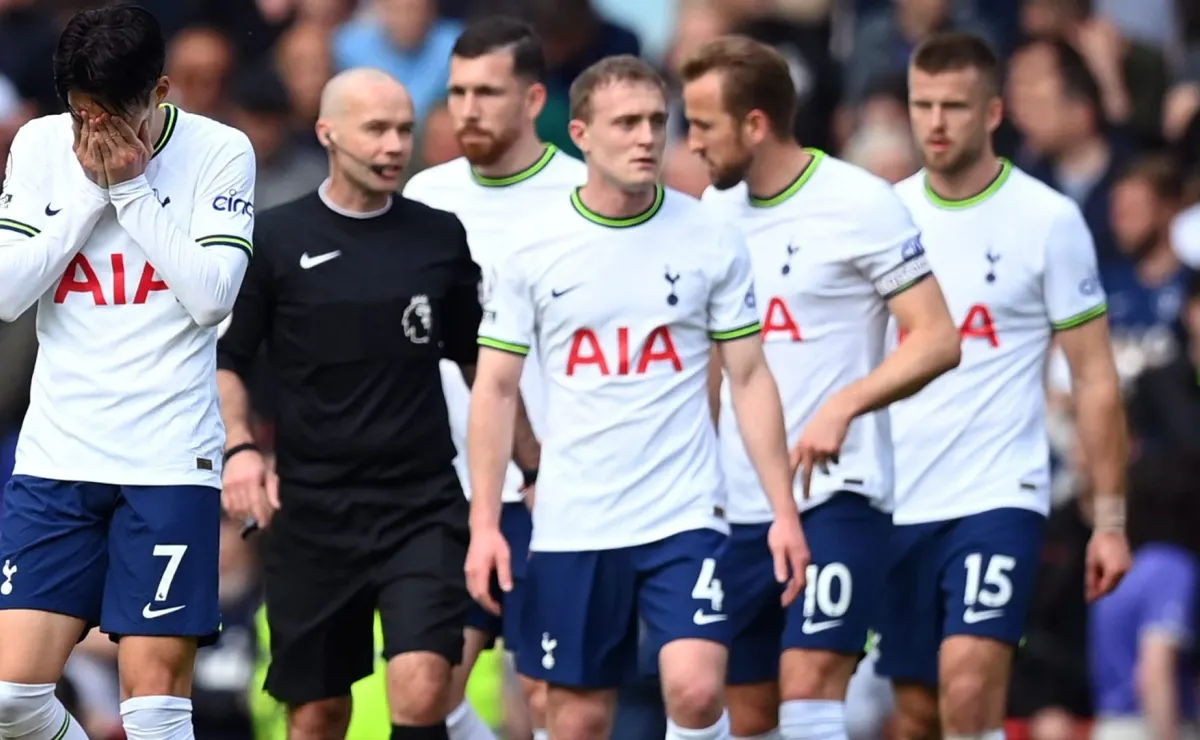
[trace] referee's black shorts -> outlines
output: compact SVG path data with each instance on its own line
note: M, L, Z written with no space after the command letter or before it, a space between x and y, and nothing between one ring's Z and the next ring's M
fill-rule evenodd
M352 683L373 673L379 653L374 637L374 612L378 609L382 622L384 658L424 650L442 656L452 664L461 662L466 616L471 600L465 584L464 567L469 538L468 505L456 475L449 470L444 476L396 488L372 490L316 490L280 481L281 507L266 530L265 585L271 656L265 689L277 700L291 705L349 695Z

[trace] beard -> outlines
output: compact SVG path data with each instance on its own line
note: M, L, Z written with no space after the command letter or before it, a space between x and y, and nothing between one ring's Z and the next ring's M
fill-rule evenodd
M502 158L516 140L519 132L514 130L498 134L475 128L470 128L455 132L455 138L464 156L470 164L477 166L487 166L493 164ZM464 134L471 134L473 138L465 139Z
M710 176L713 186L719 190L728 190L738 185L744 180L752 161L748 154L744 154L740 159L719 167L710 167Z
M926 168L939 174L952 178L957 176L968 170L979 161L983 154L984 146L983 141L971 141L957 151L950 151L924 157Z

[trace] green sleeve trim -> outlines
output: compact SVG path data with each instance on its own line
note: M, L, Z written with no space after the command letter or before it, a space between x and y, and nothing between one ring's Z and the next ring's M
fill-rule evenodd
M1106 314L1107 310L1106 302L1059 322L1053 322L1052 326L1055 331L1061 331L1071 329L1080 326Z
M477 341L478 345L522 356L526 356L531 348L528 346L496 339L488 337L480 336Z
M213 235L196 239L196 242L205 247L220 246L226 246L240 249L246 253L248 257L253 258L253 244L248 240L244 238L232 235Z
M9 231L30 237L37 236L41 232L37 228L12 219L0 218L0 230Z
M754 322L739 328L723 331L716 331L710 332L710 338L715 341L730 341L761 333L761 325L759 321Z

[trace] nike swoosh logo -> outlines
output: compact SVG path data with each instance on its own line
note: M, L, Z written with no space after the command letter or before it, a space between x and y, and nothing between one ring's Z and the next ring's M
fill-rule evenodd
M693 616L693 620L696 625L705 625L717 623L727 620L728 616L723 614L705 614L702 609L697 609Z
M155 611L149 603L145 605L142 615L145 619L153 619L173 613L183 609L187 606L185 605L178 606Z
M997 618L1003 615L1003 610L999 609L991 610L977 611L972 608L968 608L964 611L963 620L967 624L976 624L985 621Z
M58 209L56 210L51 208L52 204L48 204L45 209L45 215L52 217L58 214L63 209Z
M802 632L807 635L817 634L837 627L841 625L844 620L831 620L823 622L814 622L807 618L802 625Z
M300 268L307 270L333 260L341 255L340 249L332 252L327 253L311 257L305 253L300 257Z
M552 289L551 294L552 298L557 298L570 292L581 286L576 285L560 291Z

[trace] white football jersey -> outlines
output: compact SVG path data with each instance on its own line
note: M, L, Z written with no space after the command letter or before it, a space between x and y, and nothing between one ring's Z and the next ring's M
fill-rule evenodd
M116 203L150 222L147 232L189 235L184 248L232 250L243 263L228 304L239 288L247 257L252 251L255 156L247 137L232 128L168 105L166 123L145 173L153 196L138 179L103 191L87 183L101 201L99 218L61 275L48 276L49 287L37 301L38 352L27 413L16 450L15 473L62 480L135 485L202 485L219 487L225 434L220 414L216 382L216 326L200 326L148 260L146 253L118 221ZM74 153L71 118L64 114L37 119L22 127L13 144L0 212L0 249L45 232L55 233L79 209L84 175Z
M888 319L887 300L930 275L916 226L888 183L859 168L812 149L813 161L788 188L770 199L749 198L745 183L723 192L709 187L703 199L742 227L752 259L765 354L779 387L790 445L795 444L810 419L834 393L872 372L885 355ZM893 466L887 411L883 410L863 415L850 424L837 464L830 464L828 475L814 470L811 495L805 500L799 475L794 483L796 502L804 509L813 508L840 490L868 496L880 509L891 510ZM773 513L744 445L732 404L728 381L722 384L719 423L722 464L729 490L729 520L734 523L770 522Z
M1106 313L1105 296L1098 278L1093 239L1075 203L1005 161L997 178L982 194L963 201L946 201L927 188L923 171L895 186L922 231L925 249L962 336L961 365L936 379L915 396L890 406L896 464L896 505L893 521L900 524L948 520L1009 506L1048 514L1050 477L1045 408L1044 369L1053 332L1083 324Z
M483 346L525 355L533 345L547 388L547 411L531 549L541 551L577 551L620 548L653 542L684 531L705 528L728 532L716 438L707 401L706 378L712 342L752 336L759 331L750 264L743 239L734 227L713 219L696 199L661 187L652 208L637 216L617 221L589 212L576 193L541 204L536 236L497 267L495 283L486 285L480 342Z
M436 208L454 213L464 225L473 259L480 267L486 281L519 244L530 241L541 221L535 219L521 219L518 214L536 214L545 202L566 197L572 188L586 181L586 169L583 163L547 145L544 155L534 164L518 173L502 178L485 177L476 172L464 157L418 172L406 185L403 195ZM443 373L443 383L448 404L462 404L460 409L450 408L451 430L459 452L456 461L461 474L466 470L465 427L455 428L456 421L466 421L470 392L459 372ZM536 363L526 363L521 382L522 399L536 436L540 439L544 437L545 391ZM504 492L504 502L522 501L523 474L514 463L509 465ZM463 474L463 490L470 496L469 479Z

